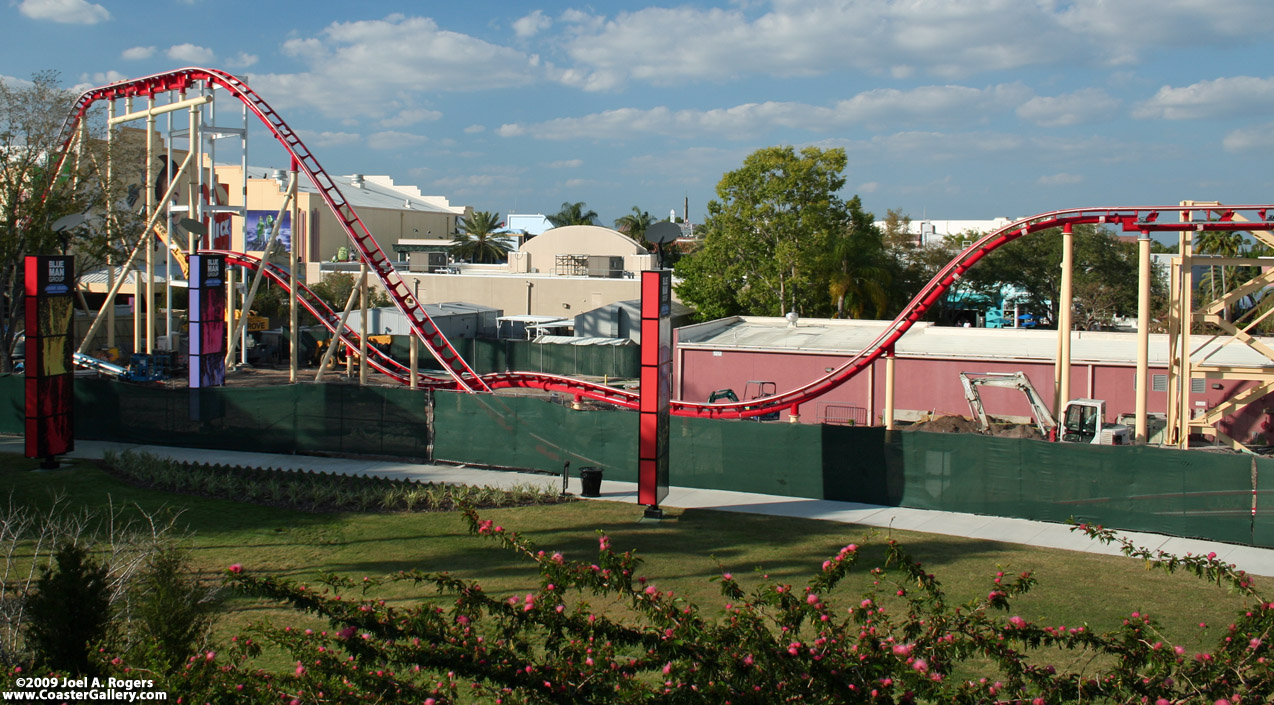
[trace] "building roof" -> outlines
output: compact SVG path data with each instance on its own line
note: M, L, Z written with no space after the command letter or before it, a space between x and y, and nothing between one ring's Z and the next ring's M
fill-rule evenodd
M407 210L461 216L466 212L464 207L450 205L445 197L437 196L423 196L417 187L395 184L390 176L353 174L349 175L329 175L347 201L355 208L373 208ZM248 166L248 179L274 179L280 182L280 189L286 188L287 171L269 168ZM304 193L317 194L319 190L307 179L301 179L297 189Z
M802 319L792 328L784 318L754 317L734 317L678 328L678 345L683 348L844 355L856 354L868 346L890 325L890 321ZM898 357L917 358L1053 361L1057 352L1057 332L1053 330L991 329L936 326L922 321L914 325L894 346ZM1075 331L1071 346L1072 364L1096 363L1136 365L1138 336L1134 333ZM1197 363L1245 367L1274 367L1274 363L1255 351L1240 344L1224 345L1223 339L1202 346L1192 358ZM1162 367L1168 363L1168 335L1152 333L1149 344L1149 364ZM1264 344L1274 347L1274 338L1261 338ZM1201 336L1195 336L1196 346L1206 339Z
M581 337L554 335L544 335L537 338L534 342L538 344L561 344L581 346L624 346L633 344L632 340L628 338L590 337Z
M81 274L79 279L80 285L108 286L111 280L108 268L104 266ZM131 286L138 274L132 271L125 272L124 267L114 267L116 280L126 275L125 285ZM165 263L161 261L156 263L153 273L154 281L160 283L166 282L168 277L165 271ZM179 282L182 287L186 285L185 279L178 265L172 263L172 277L175 284ZM141 282L145 282L143 269Z

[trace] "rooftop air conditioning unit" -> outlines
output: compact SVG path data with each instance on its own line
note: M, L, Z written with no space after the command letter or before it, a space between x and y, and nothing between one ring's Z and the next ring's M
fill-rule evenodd
M622 278L624 270L624 258L621 256L595 256L589 256L588 265L588 276L592 277L613 278Z

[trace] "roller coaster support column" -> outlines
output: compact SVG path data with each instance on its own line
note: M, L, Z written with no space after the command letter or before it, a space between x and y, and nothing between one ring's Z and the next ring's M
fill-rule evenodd
M365 386L367 381L367 347L368 323L368 264L364 258L361 267L359 285L361 312L359 350L359 386Z
M1138 291L1138 350L1136 380L1135 420L1135 442L1141 444L1148 442L1147 423L1147 413L1149 386L1148 350L1150 319L1151 268L1150 259L1150 240L1149 231L1142 229L1138 241L1138 262L1139 268Z
M409 388L414 390L419 387L419 376L418 372L419 354L418 346L419 342L418 337L412 332L409 337L410 342L409 347Z
M1058 383L1055 389L1056 394L1054 408L1055 417L1060 419L1066 402L1070 397L1071 359L1071 343L1073 319L1073 237L1072 225L1068 223L1063 227L1063 250L1061 268L1061 280L1059 300L1059 318L1058 322L1059 352L1056 369L1056 378Z
M413 329L409 329L409 388L414 390L419 387L419 375L418 371L419 357L419 340ZM412 302L413 306L420 306L419 289L419 278L414 279Z
M299 198L294 196L291 200L291 235L289 239L289 322L290 349L289 356L289 379L292 384L297 383L300 344L299 337L298 311L299 307L298 297L297 260L296 244L299 231ZM290 183L298 183L298 163L294 157L291 162Z
M1183 231L1180 246L1181 257L1180 262L1181 271L1179 278L1181 290L1179 298L1180 340L1177 384L1178 404L1178 444L1181 449L1189 448L1189 422L1192 411L1190 403L1190 393L1193 375L1191 355L1191 336L1194 319L1193 312L1193 231Z
M894 420L895 406L895 367L896 361L894 348L891 344L886 352L885 400L884 423L886 430L894 430L895 426Z
M153 315L154 299L154 279L153 236L149 229L145 236L145 320L144 324L145 336L145 351L149 355L154 353L154 319ZM154 96L150 95L147 100L146 135L146 207L148 217L156 213L157 205L154 200L154 176L153 172L155 131ZM135 297L134 316L141 315L141 304L140 297Z
M105 170L108 189L113 183L113 131L111 127L111 121L115 116L115 99L107 101L107 116L108 128L106 132L107 149ZM107 243L111 245L106 256L106 265L108 277L108 288L113 288L115 276L113 249L114 244L112 219L107 217L104 224ZM106 346L108 350L115 348L115 308L113 299L105 302L108 330L106 334Z

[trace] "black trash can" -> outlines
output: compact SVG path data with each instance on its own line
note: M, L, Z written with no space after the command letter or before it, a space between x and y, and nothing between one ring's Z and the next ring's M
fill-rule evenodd
M581 495L584 497L599 497L603 474L603 470L599 468L590 466L580 468L579 474L581 482Z

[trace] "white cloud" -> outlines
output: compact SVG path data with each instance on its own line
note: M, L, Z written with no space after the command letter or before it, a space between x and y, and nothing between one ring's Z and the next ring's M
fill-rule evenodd
M253 86L277 106L311 106L330 116L350 114L384 119L411 105L412 95L434 92L490 90L522 85L537 80L543 73L537 57L464 34L441 29L432 19L391 15L383 19L332 23L315 37L297 37L283 43L283 52L306 66L305 72L290 74L253 74Z
M1068 173L1057 173L1057 174L1041 176L1036 183L1043 186L1053 186L1074 185L1084 182L1084 177L1080 175Z
M1258 112L1265 113L1274 107L1274 79L1242 76L1198 82L1184 87L1164 86L1149 100L1137 106L1133 113L1134 117L1179 120L1230 116Z
M225 61L226 67L237 69L241 69L250 67L258 63L259 59L257 55L247 53L241 51L231 58Z
M379 122L380 126L388 128L397 128L410 126L425 121L434 121L438 120L442 117L442 113L434 110L418 109L404 109L394 116L389 118L384 119Z
M94 24L112 19L110 12L101 5L80 0L24 0L18 5L20 13L32 19L45 20L69 24Z
M166 55L170 59L196 65L212 63L215 59L215 53L210 49L189 43L183 43L181 44L172 46L167 50Z
M857 193L866 193L868 194L877 192L879 189L879 182L866 182L860 185L856 188Z
M408 148L420 145L428 141L427 137L420 135L395 131L381 131L370 135L367 140L368 147L375 150L388 150Z
M512 26L516 35L523 38L531 37L549 28L552 24L552 19L544 15L542 11L537 9L530 14L521 18L514 22Z
M1037 96L1020 105L1016 112L1019 117L1042 127L1061 127L1103 120L1113 117L1120 106L1122 102L1099 89L1088 88L1073 93L1050 97Z
M1246 127L1232 131L1223 138L1222 145L1226 152L1237 153L1255 151L1269 151L1274 150L1274 122Z
M12 89L21 89L28 88L34 85L32 81L0 74L0 82Z
M85 73L80 75L80 81L76 84L70 87L70 92L78 94L94 88L108 84L125 80L129 77L118 71L110 70L103 72Z
M478 134L486 131L486 127L479 124L473 124L475 125L470 125L464 128L464 134Z
M138 46L127 49L122 52L121 57L126 60L142 60L149 59L156 51L156 46Z
M547 164L547 168L555 169L570 168L577 168L583 165L583 160L579 159L571 159L569 160L561 160L552 162Z
M1000 71L1032 66L1114 65L1138 62L1144 54L1184 41L1196 44L1263 42L1255 28L1274 22L1274 6L1264 0L1233 0L1219 13L1211 0L1087 0L1023 2L1019 0L982 0L975 2L872 0L771 0L766 3L733 3L731 8L654 7L607 16L571 10L561 16L561 47L568 59L555 76L564 83L590 90L613 90L632 80L660 85L699 81L722 81L749 75L806 76L846 70L903 78L918 71L949 79L989 71Z
M307 146L328 147L346 146L362 142L362 136L357 133L333 131L312 132L308 131L301 131L301 135Z
M989 115L1014 109L1030 98L1030 90L1019 84L1004 84L981 89L958 86L926 86L907 91L884 89L868 91L829 106L821 106L792 102L749 103L721 109L675 111L663 106L647 109L623 108L577 117L559 118L536 124L503 124L496 132L502 137L532 136L539 139L627 139L634 134L657 134L685 138L711 136L729 139L751 139L771 129L782 128L827 132L854 126L881 129L918 121L934 124L957 124L982 121Z

